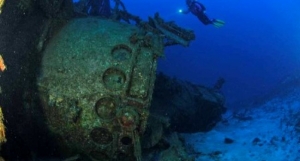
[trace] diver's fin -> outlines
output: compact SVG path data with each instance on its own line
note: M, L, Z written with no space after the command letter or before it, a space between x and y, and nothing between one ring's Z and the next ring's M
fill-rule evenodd
M225 24L225 22L221 20L217 19L215 19L216 22L221 24Z
M225 22L221 20L217 19L214 19L212 23L216 28L218 28L224 26Z

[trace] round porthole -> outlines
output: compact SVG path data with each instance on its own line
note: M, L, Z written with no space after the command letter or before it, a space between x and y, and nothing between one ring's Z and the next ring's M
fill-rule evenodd
M112 49L111 54L114 59L114 60L121 61L125 61L130 59L132 55L132 49L126 45L122 44L118 44L120 45L117 45Z
M110 68L106 70L103 75L103 81L106 88L112 90L122 90L124 86L126 80L126 76L124 72L116 68Z
M90 136L93 141L98 144L105 145L106 145L112 142L113 140L112 134L109 130L105 128L97 127L98 128L94 128L90 133Z
M109 97L105 97L100 99L96 102L95 106L95 110L98 116L102 119L106 120L110 120L114 118L116 114L116 105L117 107L115 100L113 98Z

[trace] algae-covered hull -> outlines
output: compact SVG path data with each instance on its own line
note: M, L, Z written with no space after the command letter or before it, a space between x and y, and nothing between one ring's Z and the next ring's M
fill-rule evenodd
M66 149L71 153L84 153L96 160L111 160L120 157L135 160L140 160L141 154L140 141L140 137L144 132L148 116L157 63L155 58L162 53L163 46L161 38L157 35L150 35L151 40L144 46L144 41L141 36L133 41L133 36L141 35L139 29L133 26L112 21L95 18L82 18L70 21L52 38L43 53L41 75L38 82L39 86L40 97L43 103L43 107L46 119L51 132L55 135L60 142L62 148ZM145 34L148 41L149 39L149 34Z

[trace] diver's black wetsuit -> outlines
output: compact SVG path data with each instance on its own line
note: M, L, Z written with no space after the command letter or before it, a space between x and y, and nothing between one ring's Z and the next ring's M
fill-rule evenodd
M208 25L213 23L214 22L210 19L208 17L205 13L206 8L205 7L204 5L198 2L193 0L194 1L192 1L188 3L187 4L190 12L196 16L197 16L197 17L204 25Z

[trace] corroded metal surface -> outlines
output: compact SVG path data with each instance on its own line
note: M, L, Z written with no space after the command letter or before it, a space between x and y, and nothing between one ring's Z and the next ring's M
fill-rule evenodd
M46 48L43 55L41 74L39 81L39 89L45 115L49 128L57 137L61 141L62 147L68 147L70 151L76 153L80 152L88 155L95 160L111 160L113 159L118 160L119 157L126 158L130 160L140 160L141 156L140 139L145 130L147 121L154 82L157 64L156 59L159 54L163 52L163 44L153 41L151 46L146 46L139 42L131 43L130 38L134 33L138 33L139 29L133 26L116 22L94 18L83 18L70 21L51 41ZM160 36L154 34L150 36L155 40L161 40Z

